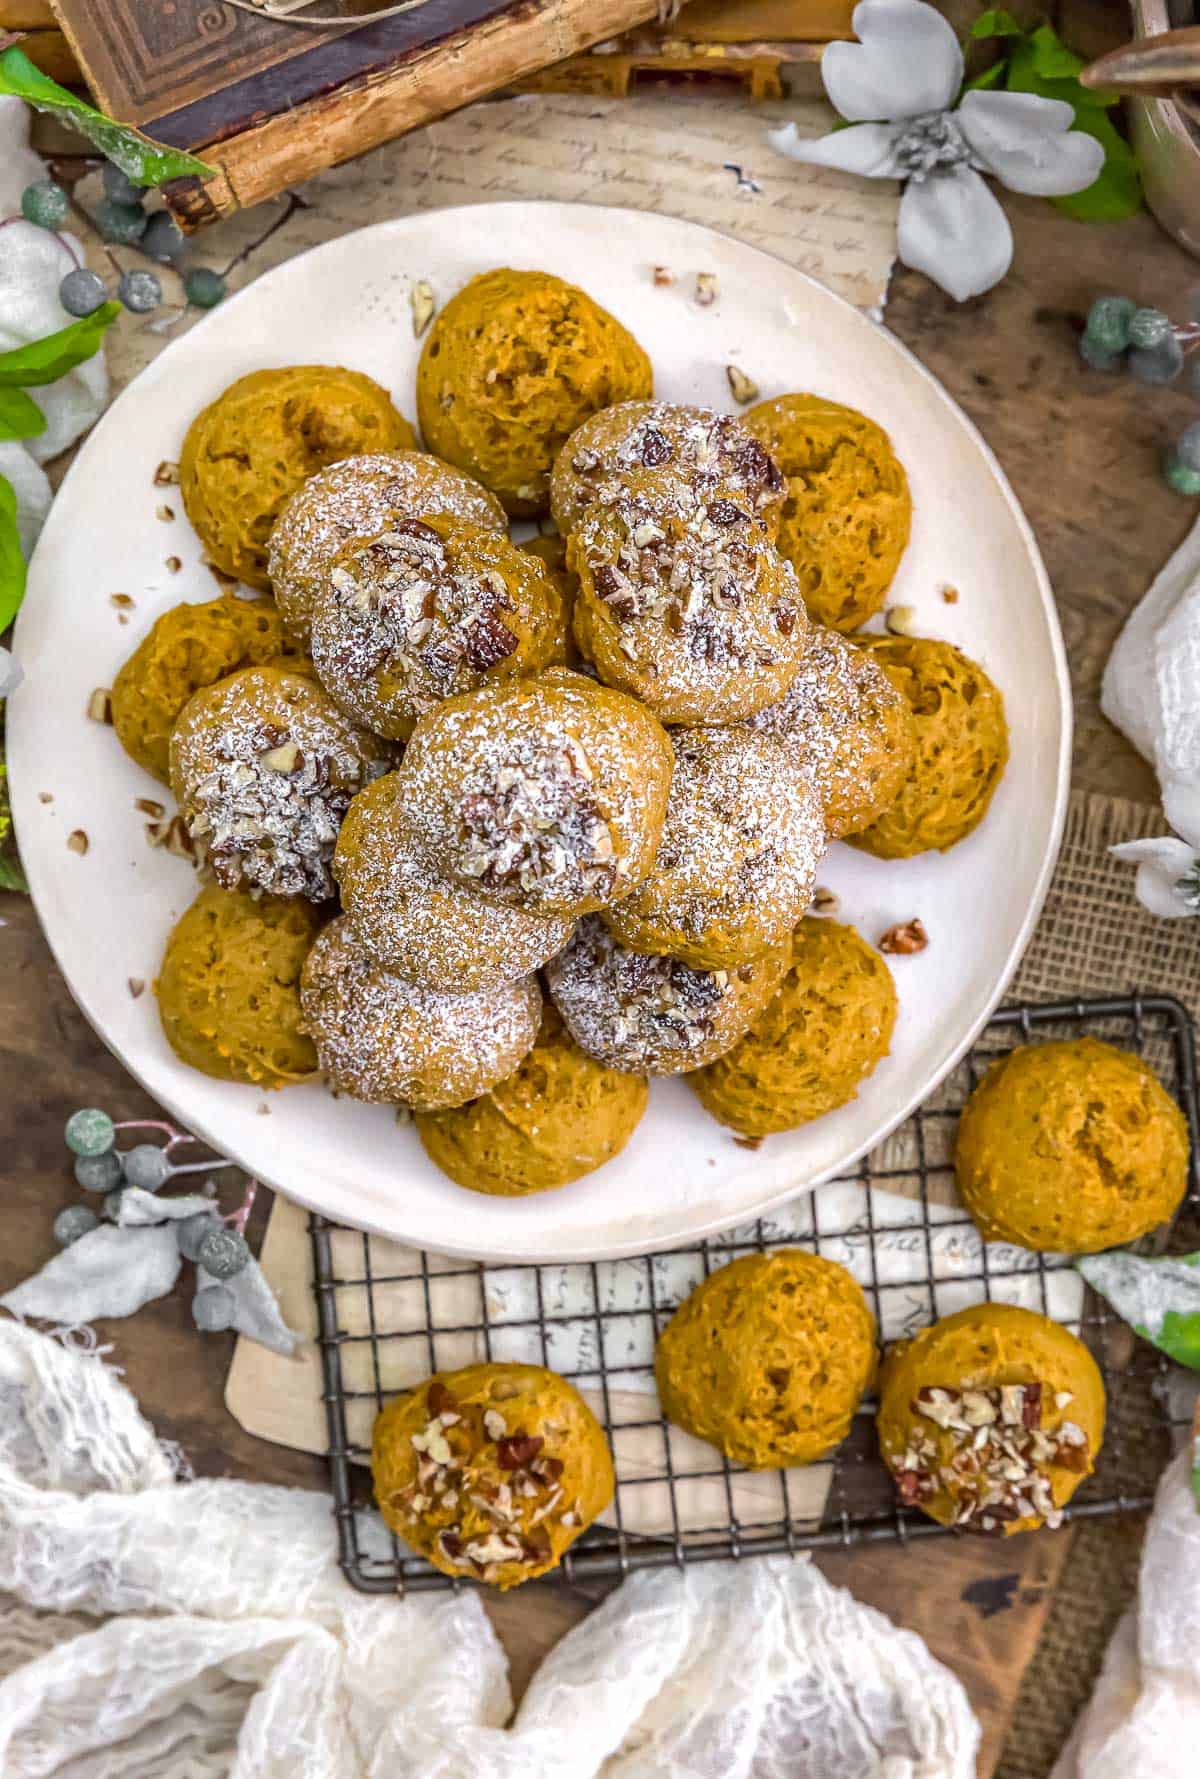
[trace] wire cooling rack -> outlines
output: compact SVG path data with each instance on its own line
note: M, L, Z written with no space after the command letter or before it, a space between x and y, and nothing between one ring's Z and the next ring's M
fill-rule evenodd
M1089 1292L1067 1259L982 1242L953 1194L952 1144L961 1107L990 1060L1018 1043L1088 1034L1137 1052L1154 1066L1189 1120L1193 1157L1189 1196L1161 1245L1178 1249L1200 1214L1196 1066L1191 1016L1170 996L1136 996L1008 1007L996 1014L971 1052L904 1126L846 1176L798 1197L775 1216L669 1253L590 1265L488 1266L430 1256L310 1218L332 1482L342 1568L353 1585L369 1593L457 1586L415 1556L368 1514L370 1423L391 1396L431 1372L485 1359L521 1359L550 1366L575 1382L598 1413L613 1448L618 1484L611 1513L578 1541L561 1566L566 1579L607 1577L650 1566L944 1535L947 1529L898 1503L875 1443L873 1401L865 1402L846 1441L831 1460L794 1471L746 1473L662 1418L653 1388L653 1342L680 1299L705 1276L740 1253L800 1246L848 1266L868 1295L885 1342L968 1304L988 1300L1023 1304L1073 1326L1091 1348L1105 1377L1109 1424L1098 1464L1065 1512L1068 1520L1143 1509L1169 1448L1171 1413L1163 1386L1167 1364Z

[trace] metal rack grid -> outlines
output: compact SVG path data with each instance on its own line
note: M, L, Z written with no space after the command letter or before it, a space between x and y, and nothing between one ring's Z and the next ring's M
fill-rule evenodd
M613 1447L618 1483L610 1524L593 1526L562 1561L567 1580L615 1576L641 1567L945 1535L948 1529L898 1504L875 1443L873 1403L865 1402L846 1441L829 1462L799 1471L748 1474L664 1421L653 1393L652 1340L691 1285L736 1254L786 1245L805 1247L848 1265L863 1286L885 1337L894 1338L972 1301L1018 1301L1074 1326L1096 1356L1109 1394L1109 1423L1098 1465L1066 1511L1070 1520L1142 1509L1169 1446L1169 1414L1161 1381L1167 1363L1087 1291L1066 1258L984 1244L953 1196L952 1139L961 1107L989 1061L1017 1043L1086 1033L1137 1052L1153 1064L1186 1113L1194 1148L1189 1193L1166 1242L1177 1250L1185 1227L1200 1215L1196 1062L1191 1016L1172 996L1135 996L1004 1007L926 1105L845 1177L793 1200L786 1213L664 1255L607 1263L493 1268L403 1251L401 1270L379 1270L371 1237L310 1218L332 1486L342 1568L353 1585L366 1592L439 1589L458 1585L417 1558L369 1516L369 1424L388 1398L389 1352L417 1345L422 1373L479 1358L526 1356L513 1342L534 1342L530 1356L569 1377L590 1397ZM490 1286L502 1272L509 1296L499 1313ZM391 1325L385 1309L401 1301L410 1308Z

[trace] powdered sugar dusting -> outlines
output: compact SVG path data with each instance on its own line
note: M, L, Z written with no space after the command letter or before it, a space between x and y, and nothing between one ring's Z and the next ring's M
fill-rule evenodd
M639 469L669 466L683 478L742 497L754 512L762 514L781 504L786 494L785 480L760 441L734 417L705 407L661 402L625 402L590 417L570 436L555 465L552 493L555 520L563 533L573 530L606 481Z
M504 901L520 900L526 907L561 911L603 904L628 891L648 871L659 834L669 768L665 736L644 712L623 700L621 721L614 716L611 692L601 692L580 676L562 672L502 687L490 687L442 706L415 732L402 771L409 815L419 845L446 870Z
M426 1109L461 1105L485 1092L513 1070L534 1043L540 1021L541 993L533 976L487 992L456 994L423 989L377 963L358 943L344 916L321 932L305 965L301 989L303 1014L318 1051L320 1065L334 1088L365 1101L402 1103Z
M569 946L546 969L549 991L577 1045L608 1066L628 1072L668 1075L695 1070L728 1050L746 1030L780 980L786 961L781 951L729 971L697 971L675 958L640 954L621 946L598 917L582 920Z
M781 745L746 728L675 730L675 767L665 826L653 873L634 895L611 910L609 917L618 936L634 944L653 941L657 934L667 941L658 948L678 951L694 963L744 961L788 936L807 907L826 840L822 806ZM706 945L721 955L690 957L687 947Z
M335 893L331 865L340 823L353 796L389 766L387 747L355 726L320 689L301 676L270 669L248 669L200 692L186 707L173 736L171 777L188 833L204 849L215 878L223 886L323 901Z
M368 454L346 459L312 476L285 505L271 533L268 571L277 603L290 627L302 636L306 633L314 598L338 553L354 538L368 539L385 530L396 516L419 518L442 512L496 532L507 532L507 520L498 502L476 482L430 454L414 452Z
M511 982L537 968L565 945L571 933L571 920L486 901L467 888L442 878L417 849L403 813L404 795L400 779L393 773L365 792L348 814L335 862L344 908L361 943L384 964L425 987L443 990L477 990Z
M449 697L472 688L487 672L518 652L521 639L504 619L516 609L503 571L484 560L472 567L459 549L450 561L444 536L418 519L394 519L389 530L341 555L332 567L312 606L313 660L323 684L340 704L380 733L396 736L410 731L415 719ZM468 542L471 534L465 525L455 541Z

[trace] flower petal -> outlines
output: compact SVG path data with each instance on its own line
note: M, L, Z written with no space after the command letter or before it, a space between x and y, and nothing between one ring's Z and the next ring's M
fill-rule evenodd
M904 264L921 271L960 302L987 289L1001 279L1011 263L1013 247L1011 229L1001 207L978 173L965 166L906 184L898 214L898 253Z
M967 93L955 117L976 158L1011 190L1032 195L1059 196L1084 190L1097 179L1104 162L1104 148L1093 136L1073 129L1074 111L1065 101L1043 98L1032 94L978 90Z
M796 161L834 168L868 177L899 177L899 170L894 146L900 131L897 126L885 123L864 123L814 139L800 137L794 122L768 133L768 140L773 148Z
M860 42L833 42L826 47L821 60L822 77L829 99L842 116L853 122L903 119L951 107L963 78L963 58L954 30L938 11L921 0L862 0L853 13L852 26Z
M1196 915L1197 909L1186 901L1177 888L1180 879L1197 865L1197 854L1185 841L1172 836L1118 844L1109 849L1113 857L1138 866L1134 889L1138 899L1151 914L1161 918L1178 918Z

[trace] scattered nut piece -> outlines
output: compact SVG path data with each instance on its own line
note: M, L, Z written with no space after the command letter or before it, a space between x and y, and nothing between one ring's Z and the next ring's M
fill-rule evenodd
M52 793L43 791L39 793L39 801L43 804L49 804L54 801L54 797Z
M256 1109L256 1115L261 1116L271 1115L271 1107L265 1103L261 1103Z
M161 819L166 813L165 807L161 802L148 798L140 797L135 799L134 806L137 810L155 820Z
M68 849L81 856L85 855L89 848L89 840L85 830L77 829L71 832L67 839Z
M168 571L173 574L179 572L182 567L182 561L180 557L173 555L165 559L165 565Z
M296 741L287 741L259 755L259 763L268 770L289 773L295 770L301 758L301 751Z
M87 715L91 720L105 724L112 724L111 693L107 688L97 688L90 696L87 707Z
M840 899L835 893L827 888L818 885L814 890L809 911L814 916L833 915L840 907Z
M761 1146L764 1139L760 1136L734 1135L733 1140L738 1147L750 1150L758 1150Z
M886 608L884 613L885 627L890 634L902 636L914 636L918 634L916 626L917 615L916 608L908 605L894 605Z
M110 603L115 607L122 610L127 610L135 607L135 600L129 595L122 592L110 594Z
M156 486L174 485L179 483L180 479L179 463L168 460L162 460L154 473L153 481Z
M652 270L653 285L660 287L669 287L675 283L675 273L666 265L655 265Z
M169 505L165 503L161 503L157 506L155 515L157 520L167 522L174 520L175 516L174 509Z
M437 304L432 287L427 280L419 280L413 285L410 295L414 338L419 339L427 329L436 311Z
M129 992L132 998L136 999L140 997L144 991L145 987L145 983L143 979L135 977L131 977L127 979Z
M906 922L896 924L883 933L878 942L879 951L886 954L909 955L921 952L929 945L928 935L920 918L914 918Z
M952 586L944 586L941 592L941 596L944 602L952 605L958 603L959 597L959 592L957 588Z
M730 364L726 368L727 379L734 398L740 405L747 405L758 400L760 393L759 386L735 365Z
M718 293L718 280L716 275L711 273L698 273L696 279L694 298L697 305L706 307L712 305L716 300Z

